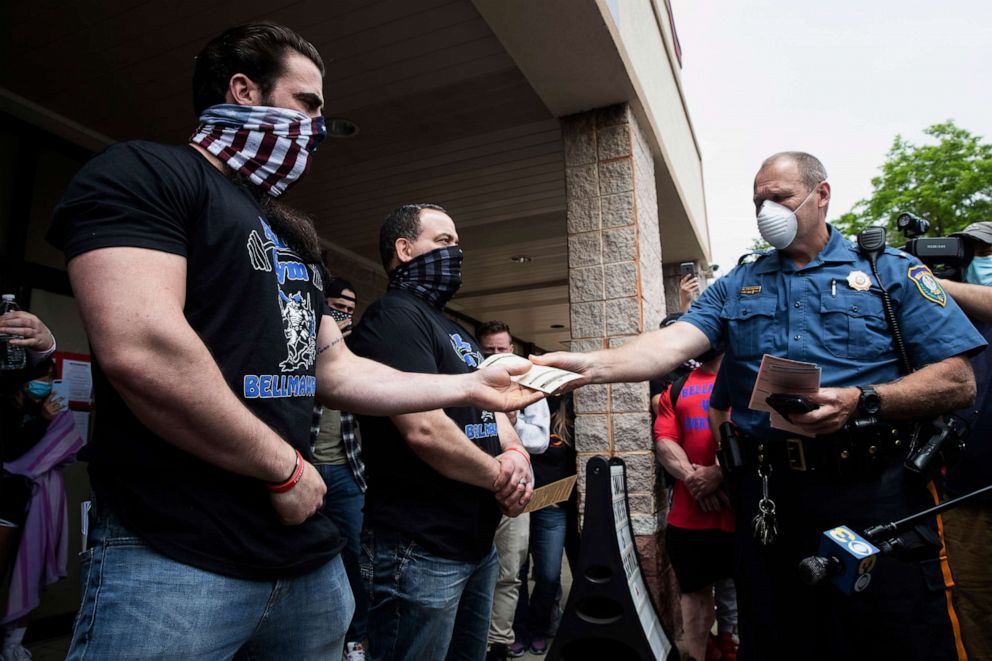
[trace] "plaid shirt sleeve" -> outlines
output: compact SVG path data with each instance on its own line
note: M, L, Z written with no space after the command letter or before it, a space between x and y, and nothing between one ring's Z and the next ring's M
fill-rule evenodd
M341 437L345 448L347 460L356 482L364 493L367 487L365 476L365 467L361 454L361 440L358 422L351 412L341 411Z

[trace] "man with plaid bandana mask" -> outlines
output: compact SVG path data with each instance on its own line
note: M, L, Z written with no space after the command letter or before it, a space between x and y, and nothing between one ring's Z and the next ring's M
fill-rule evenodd
M368 472L363 540L363 575L370 589L368 657L380 661L462 659L482 659L485 655L493 592L499 568L493 541L501 510L510 517L519 514L531 496L533 479L528 456L506 415L475 406L458 406L423 413L385 417L359 416L365 442L363 450ZM354 352L403 371L436 374L473 373L482 361L481 351L470 333L444 315L442 310L461 285L462 254L453 220L440 205L411 203L391 212L380 229L380 256L390 279L388 293L369 307L348 343ZM501 468L511 468L516 490L498 489L494 482Z
M509 372L489 369L455 377L404 374L351 354L323 301L323 276L316 233L310 220L275 200L308 171L310 157L324 134L321 57L314 46L286 28L266 23L233 28L213 39L195 59L194 104L200 123L187 146L136 142L118 144L97 155L75 176L56 211L51 239L65 249L70 279L94 354L94 383L100 410L88 458L95 503L88 548L82 559L83 599L68 658L208 659L242 657L261 659L339 659L354 604L339 554L343 541L331 520L318 511L326 487L310 460L309 431L314 399L333 408L383 415L471 404L503 410L517 409L539 398L511 384ZM519 470L510 464L486 478L516 495Z

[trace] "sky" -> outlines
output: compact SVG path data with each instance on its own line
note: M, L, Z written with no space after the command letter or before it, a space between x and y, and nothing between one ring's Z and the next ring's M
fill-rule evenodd
M913 0L834 0L827 2L772 0L670 0L682 50L682 81L692 123L701 149L713 262L721 266L719 274L728 272L757 236L751 194L754 174L765 157L780 150L802 150L817 156L827 168L833 194L827 221L842 214L871 192L871 178L876 176L897 133L916 144L927 140L922 129L951 118L961 127L992 141L992 1L947 0L940 2Z

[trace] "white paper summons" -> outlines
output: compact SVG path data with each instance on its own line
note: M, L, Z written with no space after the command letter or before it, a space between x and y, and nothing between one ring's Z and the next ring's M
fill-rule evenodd
M531 369L523 375L512 377L513 381L523 386L549 394L553 393L565 384L582 377L578 374L553 367L532 365ZM493 354L483 362L479 367L488 367L506 361L518 362L527 360L512 353Z
M758 375L752 392L749 408L753 410L770 412L770 424L772 428L800 434L805 434L802 429L791 423L767 404L766 398L773 393L790 394L807 396L815 394L819 390L821 370L816 364L790 360L765 354L762 359Z

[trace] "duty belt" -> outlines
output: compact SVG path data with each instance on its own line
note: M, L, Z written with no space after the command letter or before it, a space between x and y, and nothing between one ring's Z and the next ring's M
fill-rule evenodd
M876 468L893 459L903 459L912 439L913 425L899 424L879 424L869 429L844 430L831 434L811 438L796 436L779 439L765 439L744 435L741 443L745 466L770 466L777 470L787 470L797 473L807 473L827 477L853 478L868 475Z

